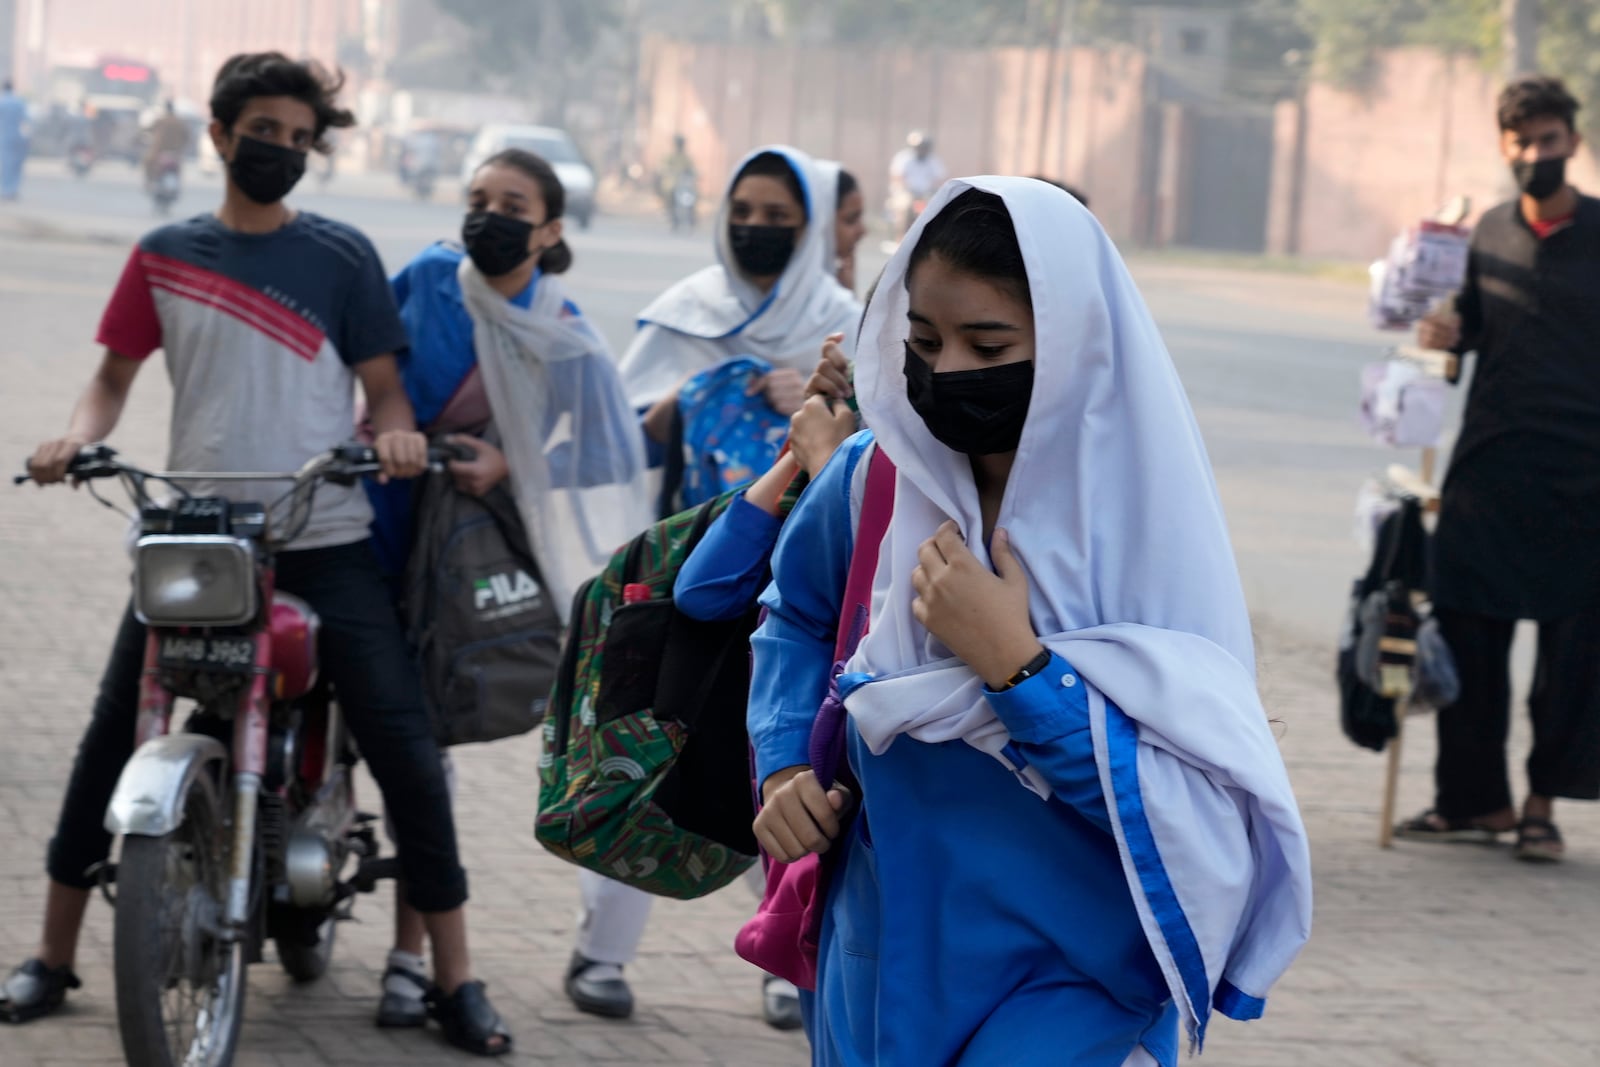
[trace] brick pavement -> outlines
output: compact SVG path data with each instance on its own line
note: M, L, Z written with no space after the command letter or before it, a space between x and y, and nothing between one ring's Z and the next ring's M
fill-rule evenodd
M1400 847L1383 854L1373 844L1382 759L1352 748L1338 735L1322 648L1294 646L1263 632L1263 683L1312 833L1319 891L1314 941L1273 997L1265 1020L1247 1027L1219 1020L1201 1062L1225 1067L1474 1065L1480 1067L1600 1064L1600 811L1570 804L1559 812L1572 846L1570 862L1544 870L1512 863L1505 849ZM592 1021L572 1011L559 990L577 905L573 870L540 851L530 839L536 753L531 739L460 751L462 839L475 890L471 918L477 966L519 1040L514 1062L775 1065L805 1063L804 1042L759 1023L756 976L727 949L731 933L751 905L742 887L698 903L661 902L632 978L641 1010L629 1024ZM81 495L0 487L0 747L0 965L8 967L32 948L42 888L39 866L60 791L119 607L127 567L117 554L122 522ZM57 429L96 358L83 341L119 263L119 252L76 245L19 244L0 233L0 468L8 470L37 439ZM293 988L269 963L252 971L241 1067L464 1063L432 1034L382 1034L369 1021L387 940L388 902L368 897L357 908L362 922L345 925L331 976L310 988ZM119 1063L109 972L110 913L98 903L91 912L80 968L87 986L64 1016L21 1028L0 1027L0 1067ZM116 443L132 456L155 463L161 455L167 385L161 373L143 375ZM1427 802L1432 729L1423 721L1406 754L1402 809L1408 812Z

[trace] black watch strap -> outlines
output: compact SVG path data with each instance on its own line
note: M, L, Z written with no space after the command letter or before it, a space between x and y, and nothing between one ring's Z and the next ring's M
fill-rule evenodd
M1030 678L1042 672L1048 665L1052 656L1048 649L1043 649L1032 659L1007 680L998 692L1003 692L1013 688Z

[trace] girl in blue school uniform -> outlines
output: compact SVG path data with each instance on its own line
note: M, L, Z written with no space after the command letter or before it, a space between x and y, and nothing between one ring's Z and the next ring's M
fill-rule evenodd
M1308 936L1311 904L1307 839L1256 687L1250 626L1209 463L1181 385L1148 312L1110 240L1072 196L1035 179L973 178L948 183L888 265L862 326L853 381L869 433L847 441L803 496L778 537L765 621L756 634L749 723L765 805L755 827L764 850L783 862L826 849L844 853L830 880L815 995L806 1008L815 1065L1174 1065L1182 1031L1198 1049L1213 1012L1250 1020ZM828 685L840 606L873 448L896 466L892 521L880 548L868 634L838 680L849 716L847 759L858 790L823 790L806 765L810 727Z
M643 444L610 350L567 294L558 278L574 261L563 236L564 189L547 160L513 148L488 159L472 177L460 245L442 242L427 248L394 277L392 285L411 343L400 364L419 427L469 449L474 457L448 465L458 490L478 496L509 490L527 532L547 595L563 614L571 603L575 585L604 566L614 548L650 523ZM397 898L395 946L385 973L377 1023L386 1027L421 1026L427 1021L421 917ZM412 547L412 489L404 482L367 486L375 514L373 540L386 571L398 584Z
M459 488L479 496L504 483L512 489L538 549L541 540L548 555L572 554L575 546L560 526L579 506L598 513L597 494L620 503L620 514L593 538L596 546L576 546L599 570L614 547L647 525L652 515L630 498L642 494L643 449L608 345L567 294L559 277L574 261L563 235L564 190L550 163L530 152L511 148L487 160L472 177L460 244L439 242L424 250L394 277L392 285L412 345L402 358L402 375L420 427L471 449L476 458L449 465ZM375 512L374 541L388 574L401 575L410 550L410 491L404 484L368 485ZM564 611L574 586L592 571L545 575L568 595L556 598ZM568 441L548 448L548 437L558 426Z

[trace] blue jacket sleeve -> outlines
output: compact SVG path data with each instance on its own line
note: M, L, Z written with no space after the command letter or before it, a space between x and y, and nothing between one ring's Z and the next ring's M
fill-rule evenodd
M756 761L757 783L763 782L776 770L807 763L811 727L829 684L840 610L853 543L850 492L855 471L871 435L859 434L842 446L808 487L781 530L772 559L773 581L760 600L767 614L752 638L752 684L747 720Z
M1013 739L1006 752L1013 762L1034 767L1050 785L1056 797L1109 834L1111 827L1093 746L1085 684L1066 660L1055 654L1042 672L1003 692L984 691L989 703Z
M781 527L781 520L752 504L741 493L713 524L680 569L673 590L677 608L691 617L704 621L734 620L750 610L760 592Z

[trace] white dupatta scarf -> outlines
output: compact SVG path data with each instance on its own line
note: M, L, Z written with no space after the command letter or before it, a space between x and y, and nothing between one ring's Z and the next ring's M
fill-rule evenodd
M1110 239L1071 195L1031 179L984 177L947 182L888 264L862 326L855 377L862 415L898 469L894 518L882 547L869 632L848 669L874 676L845 701L854 723L874 753L894 743L965 741L1017 772L1018 785L1048 799L1049 787L1033 768L1017 768L1002 751L1010 737L985 700L981 681L923 628L911 613L917 548L948 518L956 520L974 553L987 564L979 502L968 460L935 440L907 400L903 342L907 335L907 266L926 222L970 186L1001 196L1014 222L1029 276L1037 341L1033 400L998 518L1030 576L1030 615L1043 644L1066 659L1086 684L1097 760L1128 883L1153 947L1197 1045L1213 1005L1236 1019L1260 1014L1267 988L1286 968L1310 933L1311 888L1307 842L1289 781L1256 689L1250 623L1208 457L1181 384L1149 312Z
M614 551L649 525L654 517L644 479L645 464L642 439L607 346L570 301L556 276L540 276L531 307L521 308L490 287L468 257L463 257L458 274L464 303L472 319L479 368L511 474L511 488L543 578L564 621L578 585L604 567Z
M685 378L732 358L751 355L772 365L808 373L815 367L823 340L831 333L845 332L848 346L853 342L861 311L860 303L835 280L831 256L824 258L833 241L837 196L837 177L828 189L812 157L790 146L774 145L755 150L734 167L713 227L718 262L671 286L639 314L640 328L623 359L620 369L633 405L648 406L678 387ZM808 224L773 292L764 295L741 275L732 252L728 230L731 193L738 174L751 159L768 151L783 157L795 172L804 193Z

